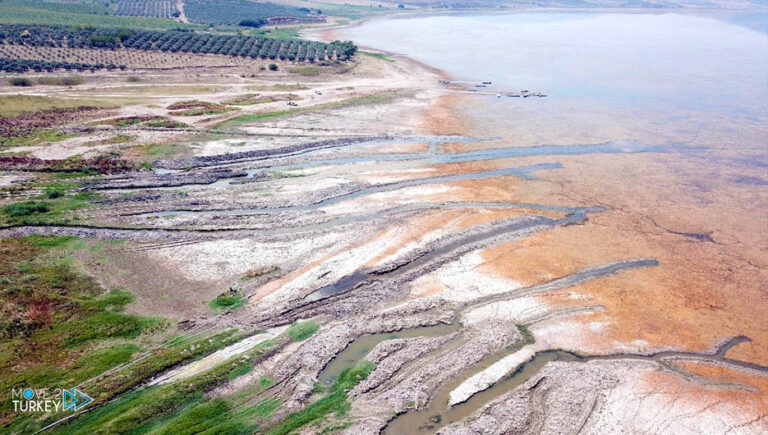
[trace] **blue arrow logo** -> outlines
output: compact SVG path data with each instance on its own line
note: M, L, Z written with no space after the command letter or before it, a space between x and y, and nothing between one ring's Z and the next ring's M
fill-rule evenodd
M63 410L68 410L77 411L89 403L93 400L91 397L75 388L68 390L62 390L63 400Z

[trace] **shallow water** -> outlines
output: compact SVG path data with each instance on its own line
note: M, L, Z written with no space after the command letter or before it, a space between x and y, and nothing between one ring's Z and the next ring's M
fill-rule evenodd
M318 377L319 382L324 385L330 385L344 369L355 366L365 358L375 346L386 340L397 339L423 337L434 337L446 335L459 330L462 326L456 321L450 324L440 324L431 326L407 329L386 333L367 335L362 336L350 344L346 349L335 356L326 366L321 372Z
M673 13L654 14L638 13L571 13L537 12L499 15L436 16L402 19L379 19L345 30L344 35L363 45L404 54L450 73L457 79L478 83L483 80L492 81L488 89L547 91L549 98L589 98L627 102L666 102L684 106L701 105L748 110L766 107L766 73L768 69L768 40L764 34L746 27L711 18ZM546 99L526 99L532 103L543 103Z
M376 19L346 30L340 35L367 47L403 54L444 71L455 79L467 82L466 103L459 108L470 130L466 133L502 136L508 146L566 145L576 143L600 143L621 140L637 140L649 145L697 146L718 147L725 143L735 147L764 146L768 117L768 36L744 23L744 16L669 13L525 12L508 14L437 16L393 19ZM508 98L506 92L518 92L524 89L547 94L547 98ZM480 81L492 81L486 88L474 88Z

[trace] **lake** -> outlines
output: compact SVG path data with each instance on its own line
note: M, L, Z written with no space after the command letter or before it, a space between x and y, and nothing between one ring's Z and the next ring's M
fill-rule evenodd
M499 127L502 135L512 126L520 137L519 145L555 144L630 139L665 144L697 140L701 146L724 137L718 127L755 141L765 133L763 126L768 116L768 36L742 17L723 16L722 18L676 13L646 13L532 12L510 14L431 16L371 20L341 32L341 36L353 40L360 45L405 55L446 72L456 80L467 81L469 88L486 94L469 115L490 128ZM496 103L496 94L525 89L546 93L546 98L513 99L505 96ZM494 82L486 88L473 88L482 81Z

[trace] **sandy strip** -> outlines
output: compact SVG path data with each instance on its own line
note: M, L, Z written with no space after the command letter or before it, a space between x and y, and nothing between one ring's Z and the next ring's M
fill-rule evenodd
M159 385L168 383L187 378L207 370L224 361L234 356L239 355L268 340L276 337L281 334L287 329L289 325L268 329L263 333L252 336L238 342L196 361L173 370L158 378L152 381L149 385Z

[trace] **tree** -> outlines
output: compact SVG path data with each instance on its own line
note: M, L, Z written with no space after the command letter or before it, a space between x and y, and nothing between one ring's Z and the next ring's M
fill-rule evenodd
M340 57L348 58L352 56L357 53L358 47L351 41L341 41L337 40L330 43L336 47L336 52L341 55Z

